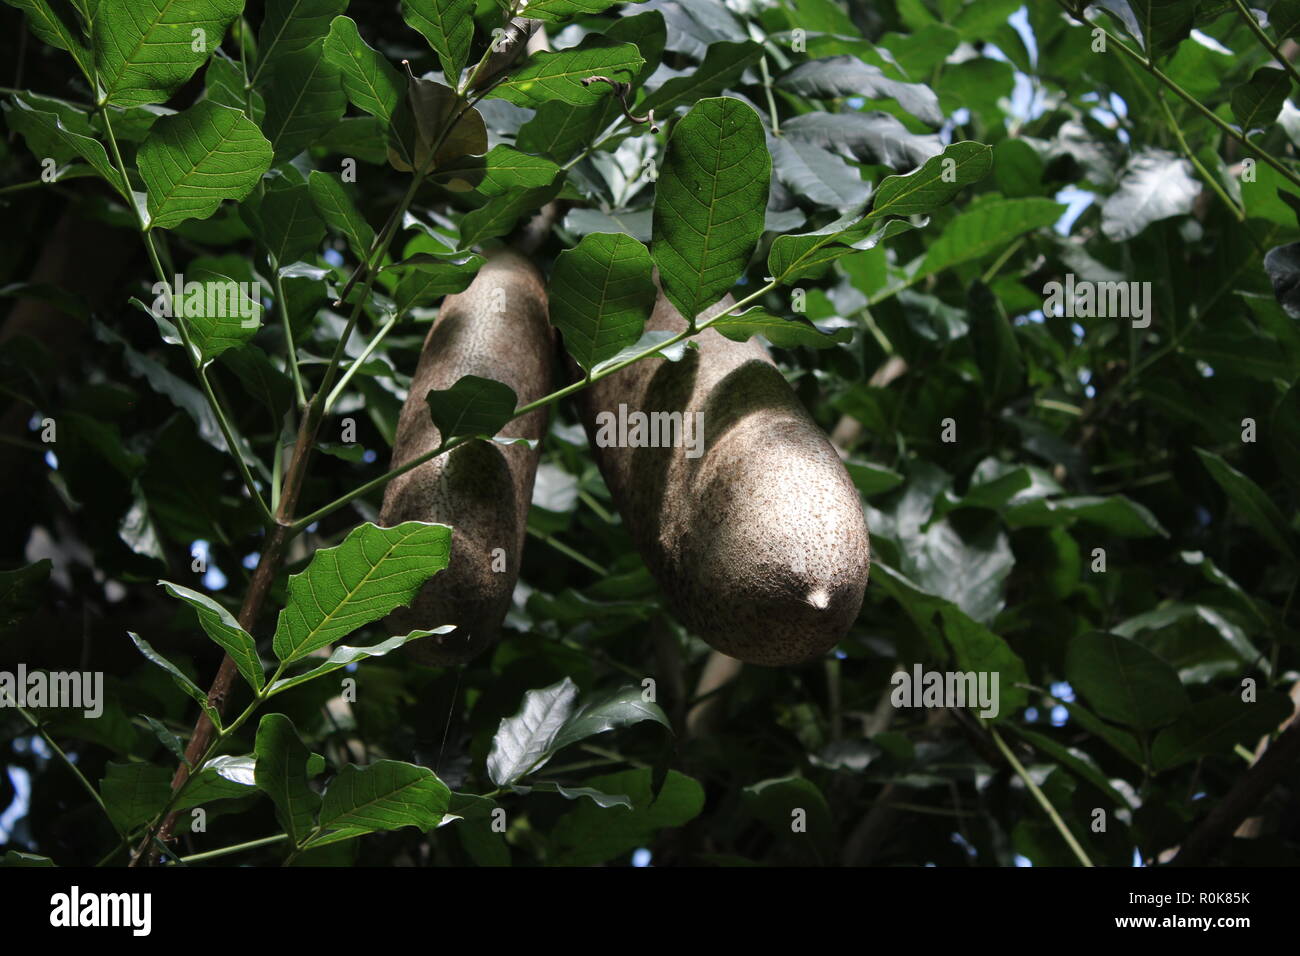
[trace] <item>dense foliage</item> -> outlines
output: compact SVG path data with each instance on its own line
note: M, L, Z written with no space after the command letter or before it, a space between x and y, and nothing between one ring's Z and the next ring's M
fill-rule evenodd
M506 64L518 0L252 0L5 0L3 61L17 78L3 95L0 288L11 311L0 335L5 510L0 519L0 669L104 672L103 715L33 706L0 710L0 847L8 863L234 862L320 864L1129 864L1167 859L1253 767L1260 743L1292 715L1300 554L1300 290L1300 115L1293 103L1300 2L1108 0L1091 7L1034 0L646 0L530 0L551 46ZM716 324L730 338L764 336L794 389L844 453L872 528L872 578L859 620L834 654L801 667L728 669L667 613L610 500L568 396L553 396L520 580L503 642L461 669L413 666L380 622L449 560L445 526L375 526L397 415L438 302L469 285L489 249L550 203L561 209L536 250L564 347L588 378L668 345L641 335L658 276L670 301L692 316L731 291L740 304ZM1246 839L1213 844L1205 859L1294 864L1300 842L1294 765L1247 807ZM893 674L915 667L998 674L999 711L895 707ZM513 391L481 378L429 397L448 444L490 439L518 411ZM178 275L239 285L243 319L158 285ZM220 723L182 789L171 789L201 708ZM228 651L234 684L219 716L206 691ZM174 810L175 841L152 841Z

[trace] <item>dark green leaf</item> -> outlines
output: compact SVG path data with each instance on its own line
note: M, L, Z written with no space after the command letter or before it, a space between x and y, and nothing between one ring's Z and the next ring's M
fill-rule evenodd
M187 588L165 581L159 581L160 585L172 596L184 601L194 608L204 632L230 655L242 675L254 689L260 691L265 684L264 668L258 655L253 637L241 627L232 614L211 598Z
M760 335L777 348L790 348L805 347L819 349L849 342L853 336L852 328L840 328L829 332L823 331L806 318L799 315L783 318L772 314L762 307L755 306L739 314L728 314L709 322L709 326L732 341L747 341L755 335Z
M1094 632L1071 637L1066 656L1066 673L1071 684L1080 691L1100 716L1139 730L1151 730L1171 723L1188 709L1189 701L1177 674L1170 665L1137 643L1117 635L1103 632Z
M257 787L270 797L276 808L276 818L294 846L300 845L314 828L317 815L321 808L321 798L309 785L308 763L311 753L302 742L291 720L282 714L271 713L263 716L258 726L255 748L256 757L255 780Z
M501 382L467 374L457 380L450 389L430 390L426 398L435 424L444 443L455 437L468 436L491 439L507 423L513 419L517 403L517 397L513 389Z
M587 370L637 341L654 306L656 290L652 277L653 264L649 253L643 244L627 236L599 233L586 236L576 247L565 251L557 258L548 290L550 319L563 336L567 350L583 369Z
M182 112L158 119L138 153L138 165L148 193L150 227L172 228L190 218L206 219L215 213L223 200L241 200L252 190L272 162L271 144L242 112L204 100Z
M447 566L450 547L450 527L412 521L384 529L368 523L356 527L338 547L318 550L305 570L289 577L287 606L280 612L272 646L278 659L285 662L297 661L408 603L428 578Z
M747 264L762 233L771 167L761 123L752 108L733 97L701 100L674 128L655 194L653 254L665 295L689 322L730 291Z
M208 59L243 8L243 0L95 0L92 41L99 91L96 102L124 107L164 102Z
M379 760L365 767L348 765L330 783L324 794L319 823L324 830L335 831L333 838L412 826L424 831L436 828L450 804L450 790L427 768L390 760ZM311 845L321 845L324 840L314 840Z
M457 81L468 57L474 31L474 0L402 0L401 9L402 15L407 24L422 34L439 57L445 75L452 84Z
M1269 497L1253 480L1235 469L1217 454L1199 448L1195 451L1207 469L1226 494L1234 507L1266 541L1293 560L1297 557L1292 537L1287 531L1287 523L1282 513Z

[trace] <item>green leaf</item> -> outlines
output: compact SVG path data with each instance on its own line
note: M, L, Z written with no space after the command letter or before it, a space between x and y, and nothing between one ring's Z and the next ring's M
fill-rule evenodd
M485 205L466 214L461 223L460 248L467 250L483 241L509 232L523 215L543 206L558 194L563 184L562 178L557 176L554 182L549 185L531 189L516 189L491 198Z
M1268 12L1269 25L1275 30L1276 36L1279 41L1300 35L1300 0L1277 0Z
M768 259L768 271L779 283L788 284L804 279L820 277L833 262L853 252L868 250L896 235L914 228L912 221L901 219L879 221L868 215L862 218L860 209L855 209L828 225L807 233L792 235L779 235L773 240Z
M653 265L649 252L642 243L625 235L598 233L585 236L578 245L561 253L556 261L548 290L550 319L562 335L570 355L585 371L637 341L654 306L657 292L652 277Z
M775 85L809 98L831 99L842 97L862 97L870 100L895 99L903 109L932 127L942 126L943 118L937 95L924 84L903 82L889 78L881 69L853 55L841 55L804 62L778 78Z
M1128 799L1114 787L1090 754L1076 747L1066 747L1051 738L1028 729L1014 722L1007 722L1004 726L1017 734L1029 744L1066 767L1082 779L1092 784L1113 801L1117 808L1134 809Z
M410 172L415 168L423 169L448 167L463 163L464 157L480 155L488 151L488 140L485 122L477 109L465 108L455 91L443 83L408 76L406 100L394 114L392 127L388 137L388 157L390 164L400 171ZM466 188L473 183L450 183L450 188ZM444 128L454 121L449 133L443 135ZM430 158L436 144L437 152Z
M321 828L341 834L353 836L371 832L413 826L425 832L436 828L449 807L451 792L432 771L424 767L391 760L379 760L366 767L347 765L330 783L325 792L319 822ZM325 841L315 840L310 845L319 845Z
M426 397L434 423L444 443L455 437L470 436L481 438L491 438L514 417L517 401L516 393L507 384L473 375L466 375L457 380L451 388L443 390L431 389Z
M209 63L204 75L205 87L205 98L219 104L245 112L259 127L265 116L265 100L261 93L255 90L246 93L244 86L244 74L241 65L226 56L221 50Z
M1024 383L1025 373L1023 357L1012 327L1000 300L983 282L977 281L971 285L968 295L968 310L971 322L970 336L976 359L990 404L995 407L1015 396ZM931 253L942 242L942 238L931 249Z
M373 646L357 647L339 645L323 663L303 673L274 681L266 696L274 695L370 657L382 657L413 640L437 634L449 633L455 629L455 625L445 625L429 630L417 630L401 636L395 636Z
M844 464L854 484L864 497L872 497L890 490L903 483L905 477L896 471L872 462L862 461L846 460Z
M1080 691L1101 717L1141 730L1151 730L1173 722L1189 707L1189 700L1176 672L1170 665L1134 641L1107 632L1092 632L1071 637L1066 656L1066 673L1071 684Z
M810 861L825 865L834 864L837 841L837 829L827 801L820 788L808 778L792 776L781 778L764 780L746 787L741 791L744 809L764 824L778 841L791 840L797 850L807 850ZM801 819L804 829L796 831L791 826L796 819Z
M515 792L525 795L532 792L541 792L556 793L569 800L577 800L583 797L590 799L598 806L605 808L619 806L632 809L631 800L625 794L609 794L587 787L574 787L564 786L552 781L539 781L531 785L514 785L510 788Z
M37 38L47 45L70 52L82 73L88 79L92 78L91 55L80 36L80 31L70 11L63 15L47 0L4 0L11 6L24 12L28 27Z
M1177 154L1162 149L1146 148L1130 158L1121 175L1118 188L1102 203L1102 231L1112 242L1123 242L1138 236L1153 222L1190 213L1202 188L1191 163Z
M1205 756L1229 753L1237 745L1251 745L1261 737L1270 733L1291 715L1293 708L1289 697L1283 694L1267 692L1253 702L1244 702L1237 692L1195 703L1182 717L1158 733L1152 748L1152 764L1157 773Z
M289 577L287 606L280 612L272 646L279 661L294 662L409 603L427 579L448 565L451 529L444 525L410 521L387 529L366 522L353 530L339 546L317 551L305 571Z
M551 743L550 750L554 753L576 742L604 732L648 720L656 722L672 731L671 724L659 704L644 700L642 688L634 686L625 686L595 698L582 705L566 719Z
M577 694L577 686L566 676L559 682L548 687L526 692L521 710L514 716L502 719L492 742L492 747L487 759L488 776L496 786L503 787L516 782L541 767L555 750L554 742L572 715Z
M787 318L775 316L762 307L753 307L740 314L728 314L709 322L708 326L733 341L747 341L755 335L761 335L777 348L807 347L820 349L850 342L853 336L853 329L841 328L825 333L805 317L798 315Z
M0 867L52 867L56 865L52 859L38 855L10 849L0 859ZM7 0L7 2L14 2L14 0Z
M309 192L316 208L330 228L342 234L358 260L365 261L368 257L375 238L374 230L361 214L340 180L334 174L314 169L308 177Z
M203 691L173 663L159 653L146 641L133 632L127 633L138 649L150 662L163 669L180 689L197 702L217 727L221 726L220 720L214 708L208 703L207 694Z
M1293 483L1300 486L1300 382L1290 387L1273 411L1270 433L1272 447L1280 467Z
M1024 233L1054 224L1069 207L1053 201L1039 198L1026 198L984 202L956 216L930 246L913 278L923 278L964 262L972 261L1001 250Z
M229 368L253 397L264 404L270 413L273 421L279 423L294 401L293 385L288 375L273 364L267 354L255 345L246 345L240 349L223 352L221 362Z
M38 109L26 100L35 98L16 95L13 99L13 107L5 112L6 124L24 136L30 148L43 160L45 149L59 148L67 154L80 156L124 198L129 198L131 193L110 160L104 147L97 139L69 129L58 114Z
M8 634L22 621L38 608L44 600L52 564L50 559L44 558L22 567L8 571L0 571L0 636Z
M698 67L681 76L669 79L647 96L637 109L644 111L652 109L662 116L681 104L693 104L706 97L714 96L735 85L745 70L758 63L764 53L762 45L750 40L737 42L724 41L711 44L703 60Z
M378 118L388 126L406 91L405 79L388 61L361 38L355 21L345 15L334 18L324 44L324 58L340 71L343 88L350 102L358 108Z
M1272 67L1263 67L1256 71L1250 80L1238 86L1232 93L1231 102L1234 117L1242 132L1248 134L1253 131L1270 129L1277 120L1283 105L1290 93L1292 85L1290 75L1283 69Z
M417 261L408 259L396 265L404 269L394 295L395 303L400 313L413 307L426 305L443 296L464 291L472 282L485 260L476 253L458 256L430 258Z
M474 32L474 0L402 0L401 13L406 23L425 37L441 62L444 74L451 83L456 83L468 57Z
M148 192L149 228L171 228L191 218L205 219L214 214L223 200L243 200L270 166L272 155L270 143L242 112L203 100L185 111L158 119L138 153L139 171Z
M636 769L592 778L583 782L599 792L626 794L634 806L630 810L622 807L602 808L588 801L580 802L557 822L551 832L551 863L564 866L588 866L600 864L649 843L659 829L682 826L697 816L704 807L704 792L697 780L670 769L657 795L653 795L652 774L649 769Z
M1029 682L1024 663L1002 638L970 617L956 606L946 605L940 608L946 638L953 651L958 669L979 674L998 674L996 714L983 715L993 721L1003 720L1017 713L1027 702L1027 691L1019 685ZM967 709L977 713L980 706L968 700Z
M606 84L584 85L581 81L593 75L604 75L616 80L628 80L636 75L645 62L634 43L613 43L601 35L589 35L576 47L556 52L540 51L532 55L520 66L510 72L508 79L494 87L488 96L503 98L518 106L537 107L548 101L558 100L575 106L594 105L610 93Z
M1014 505L1006 513L1007 523L1011 528L1065 525L1079 519L1095 524L1116 535L1127 538L1168 537L1169 533L1146 507L1123 495L1106 496L1082 496L1051 500L1041 498Z
M153 717L142 713L143 718L159 742L181 763L188 765L188 761L185 756L185 747L175 733Z
M163 808L171 794L171 772L162 767L146 763L110 763L105 765L105 775L100 782L100 793L112 821L118 832L124 834L149 821Z
M221 42L230 25L241 12L245 0L95 0L92 40L98 84L97 103L125 107L164 102L204 63Z
M291 183L283 179L271 179L261 197L255 203L251 198L241 206L241 212L256 236L263 243L277 268L302 260L313 261L325 235L326 225L316 207L309 185L305 182Z
M1294 561L1296 553L1293 542L1287 532L1287 523L1282 513L1273 502L1254 481L1231 466L1220 455L1199 448L1195 451L1211 475L1223 490L1232 504L1260 535L1274 547Z
M601 13L621 0L531 0L524 11L528 17L550 22L556 22L579 15L591 15ZM642 2L642 0L628 0L628 2Z
M262 305L234 280L198 267L191 269L179 296L173 290L161 294L161 284L154 287L169 308L166 318L184 321L190 333L191 341L201 365L205 365L228 350L240 348L251 340L261 325Z
M919 168L907 174L887 177L877 189L871 211L872 218L887 216L909 216L927 214L947 204L966 186L982 180L992 168L992 149L984 144L965 141L951 144L939 155L932 157Z
M198 772L193 775L193 779L175 805L176 810L185 810L219 800L243 798L254 795L258 792L255 783L255 759L251 756L222 755L207 761Z
M348 7L348 0L267 0L257 42L260 59L250 79L255 83L262 79L263 74L278 68L282 62L307 50L329 33L332 21Z
M516 141L519 148L529 153L539 154L560 162L568 160L585 147L607 124L607 113L603 104L581 107L575 107L558 100L551 100L539 105L534 116L521 127Z
M317 42L303 51L282 58L265 74L260 88L266 99L266 113L261 125L273 148L276 162L293 157L322 138L335 127L345 112L347 101L340 69L324 56L324 42Z
M255 779L257 787L268 795L276 807L277 820L295 846L299 846L314 828L317 814L321 809L321 797L309 785L308 763L311 754L300 738L291 720L282 714L272 713L262 716L257 730L255 749L256 756Z
M555 163L541 156L531 155L504 144L499 144L483 157L468 157L460 163L439 169L438 178L446 175L475 180L477 193L490 197L502 196L518 188L536 188L552 185L561 170Z
M752 108L735 98L716 98L699 102L674 128L656 187L652 249L665 295L689 322L726 294L740 277L763 231L771 166L761 122Z
M1195 17L1195 4L1180 0L1129 0L1129 5L1136 17L1144 48L1150 57L1159 58L1173 51L1182 40L1190 36Z
M209 597L185 587L166 581L158 581L160 585L173 597L183 600L195 609L201 626L207 635L230 655L242 675L254 689L260 691L265 684L264 668L258 655L254 639L225 608Z

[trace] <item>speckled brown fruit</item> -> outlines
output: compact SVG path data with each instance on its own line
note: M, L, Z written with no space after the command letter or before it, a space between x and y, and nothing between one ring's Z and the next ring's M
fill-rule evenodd
M450 634L419 639L406 646L413 659L434 667L465 663L496 641L517 580L540 448L474 441L393 479L386 488L379 524L389 526L410 520L441 522L453 526L450 566L429 580L409 608L396 609L385 622L394 634L454 623L458 628ZM533 401L551 391L553 344L542 277L529 260L508 250L492 254L466 291L446 298L426 339L408 397L399 418L392 460L394 468L438 446L440 439L425 398L431 389L448 389L465 374L503 381L516 391L520 405ZM542 439L548 412L539 410L506 425L501 436Z
M695 338L700 346L676 363L654 357L636 364L579 393L584 419L598 463L630 533L681 623L718 650L751 664L793 665L826 652L845 635L861 607L869 571L868 533L859 495L838 456L759 342L736 343L708 329ZM690 459L683 448L597 447L597 414L607 411L616 415L621 402L631 411L703 412L704 453ZM661 296L646 328L676 332L686 328L682 316Z

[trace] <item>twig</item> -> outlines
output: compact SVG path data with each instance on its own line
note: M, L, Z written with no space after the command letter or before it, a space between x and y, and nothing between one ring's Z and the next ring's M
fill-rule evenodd
M1228 793L1210 812L1183 843L1177 855L1170 863L1174 866L1196 866L1206 864L1231 837L1238 827L1252 812L1282 778L1300 759L1300 720L1292 722L1246 773L1240 777Z

